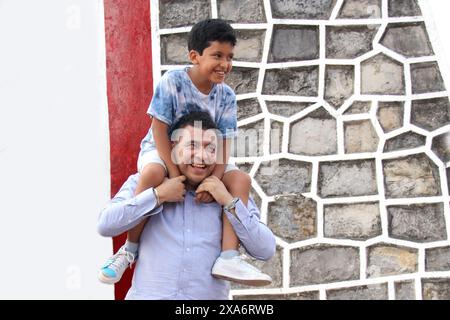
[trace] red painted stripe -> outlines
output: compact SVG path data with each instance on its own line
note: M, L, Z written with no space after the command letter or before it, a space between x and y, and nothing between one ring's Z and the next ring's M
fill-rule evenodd
M111 194L114 195L130 174L136 173L136 163L140 141L146 133L150 124L149 116L145 115L153 93L150 17L150 0L104 0L105 20L107 77L107 91L109 111L111 180ZM115 298L120 300L124 298L130 286L132 274L131 270L127 270L122 279L115 287ZM114 252L118 250L125 240L125 234L113 239Z

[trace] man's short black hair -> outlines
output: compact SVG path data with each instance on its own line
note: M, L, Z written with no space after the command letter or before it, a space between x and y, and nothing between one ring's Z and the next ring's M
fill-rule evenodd
M192 28L189 34L188 45L188 49L189 51L193 50L197 51L201 56L204 49L210 46L210 42L217 41L222 42L226 42L230 43L234 47L236 44L236 37L234 29L225 21L221 19L206 19L195 24Z
M178 129L182 129L190 125L194 127L196 122L201 122L202 130L207 130L211 129L218 130L217 126L211 117L208 111L192 111L181 117L177 122L176 122L172 128L171 133Z

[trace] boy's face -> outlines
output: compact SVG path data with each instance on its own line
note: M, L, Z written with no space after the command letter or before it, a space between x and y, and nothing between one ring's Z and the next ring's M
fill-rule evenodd
M222 83L225 79L226 75L232 70L232 61L234 53L234 48L231 43L227 42L211 41L209 47L205 48L202 55L193 50L189 53L192 63L197 66L199 73L203 78L203 80L207 80L212 83Z

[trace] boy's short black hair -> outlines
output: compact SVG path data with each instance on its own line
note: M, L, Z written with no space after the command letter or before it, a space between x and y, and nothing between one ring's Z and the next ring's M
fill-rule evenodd
M210 114L206 111L192 111L181 117L177 122L176 122L172 128L171 133L178 129L182 129L188 126L195 126L195 122L201 122L202 128L203 130L207 130L211 129L218 130L216 123L212 119Z
M197 51L201 56L204 49L210 46L210 42L217 41L222 42L226 42L230 43L234 47L236 44L236 37L234 29L225 21L221 19L206 19L195 24L192 28L189 34L188 43L188 49L189 51L193 50Z

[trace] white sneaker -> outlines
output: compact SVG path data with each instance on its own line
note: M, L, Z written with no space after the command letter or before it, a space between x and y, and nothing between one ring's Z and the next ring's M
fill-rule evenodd
M245 258L241 256L236 256L230 259L225 259L218 257L212 269L212 275L217 278L235 282L238 283L251 286L263 286L268 285L272 282L272 278L255 267L244 261Z
M98 273L99 280L103 283L110 284L114 284L118 282L121 278L125 270L134 263L136 256L132 253L125 250L125 246L122 246L117 253L112 256L108 260Z

